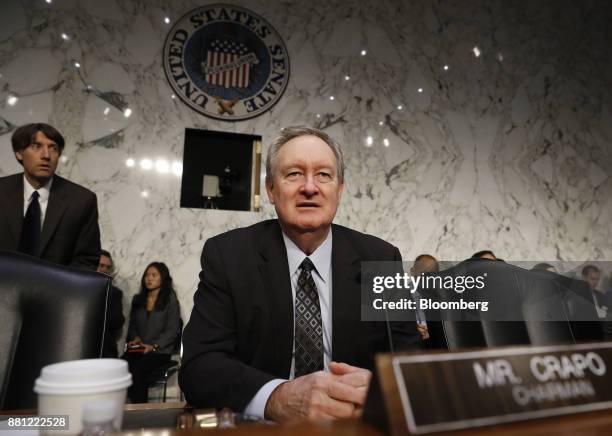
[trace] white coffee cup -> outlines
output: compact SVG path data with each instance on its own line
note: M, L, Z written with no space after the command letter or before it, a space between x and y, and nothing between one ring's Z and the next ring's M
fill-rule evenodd
M46 366L42 369L40 377L35 382L34 390L38 395L38 415L69 415L69 430L53 431L52 434L77 434L81 432L83 408L86 403L91 401L108 400L113 401L116 405L116 412L114 422L115 428L121 429L123 414L123 406L125 402L127 389L132 383L132 377L128 370L127 362L120 359L86 359L58 363Z

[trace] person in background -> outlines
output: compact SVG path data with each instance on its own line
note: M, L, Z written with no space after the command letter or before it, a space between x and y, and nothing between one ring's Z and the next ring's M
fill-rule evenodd
M120 289L113 285L111 288L111 292L107 310L106 323L102 353L102 357L109 358L118 358L117 342L121 334L121 330L125 320L123 313L123 293ZM110 253L106 250L101 250L97 271L113 277L115 269L113 260Z
M532 267L532 270L542 271L546 271L556 273L558 272L555 266L552 265L548 263L538 263Z
M73 266L84 269L95 270L98 264L101 247L96 194L87 189L55 174L65 143L64 139L60 132L50 125L41 123L23 125L16 129L11 138L15 158L23 168L24 172L0 178L0 249L20 252L59 264Z
M413 266L410 269L410 274L415 277L425 273L438 272L439 270L439 265L437 260L434 256L427 254L421 254L415 258ZM417 329L423 341L429 340L429 334L426 320L423 311L419 309L416 310L417 325ZM418 290L413 294L413 298L417 301L420 299L419 292Z
M128 389L128 395L132 403L145 403L148 399L148 379L150 374L158 368L170 361L171 356L176 350L176 345L180 338L181 332L181 325L179 305L177 297L173 287L173 282L168 268L163 262L152 262L146 268L141 280L140 292L134 296L131 307L127 337L127 349L123 356L128 363L133 379L133 384Z
M596 265L588 264L583 267L581 274L583 280L587 282L591 290L596 307L597 313L600 318L606 318L609 307L609 300L608 295L599 288L599 284L601 280L601 271Z
M492 251L488 250L483 250L475 253L470 257L473 259L483 259L494 260L498 260L494 253Z

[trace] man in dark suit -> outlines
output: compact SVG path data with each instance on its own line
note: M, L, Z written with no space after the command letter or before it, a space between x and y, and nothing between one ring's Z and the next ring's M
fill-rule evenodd
M125 319L123 312L123 291L113 284L111 288L111 293L106 313L104 340L102 351L102 357L111 358L118 358L117 346L117 342L120 336ZM114 261L109 251L105 250L101 250L98 265L96 271L113 277L115 270Z
M332 223L342 194L344 168L342 154L336 142L322 131L304 127L285 128L271 147L266 164L266 187L269 199L274 204L278 218L216 236L205 243L201 259L200 283L194 298L194 307L183 337L184 354L180 377L181 386L189 403L201 407L228 407L247 414L279 421L359 416L364 401L376 352L389 351L391 341L397 350L415 347L420 340L414 323L361 322L360 271L362 261L401 260L399 250L382 240Z
M16 129L12 136L12 145L16 158L23 167L24 172L0 178L0 249L19 251L56 263L94 270L98 264L100 249L100 236L96 195L92 192L55 174L59 159L65 144L63 136L52 126L42 123L24 125Z

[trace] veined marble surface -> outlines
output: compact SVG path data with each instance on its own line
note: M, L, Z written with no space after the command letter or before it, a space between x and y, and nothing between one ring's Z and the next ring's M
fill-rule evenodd
M68 140L58 173L97 192L103 245L113 253L117 267L117 284L125 290L125 312L149 261L166 261L173 275L187 321L198 280L200 251L207 237L275 215L267 200L261 213L211 211L179 208L180 175L154 170L157 159L181 163L185 127L262 134L265 148L282 126L305 123L324 128L343 143L347 162L346 188L336 222L382 237L397 245L406 260L426 251L444 260L460 260L483 248L493 249L501 258L521 260L612 260L612 130L610 6L607 1L574 2L345 0L227 1L250 9L266 18L284 38L291 60L291 79L282 100L263 116L247 121L231 123L204 118L173 97L162 68L161 48L173 21L204 2L193 0L164 1L160 0L2 0L0 7L0 176L19 171L10 148L10 135L15 126L32 121L49 122L60 129ZM152 159L153 169L141 169L140 160ZM135 159L133 168L125 165L128 158Z

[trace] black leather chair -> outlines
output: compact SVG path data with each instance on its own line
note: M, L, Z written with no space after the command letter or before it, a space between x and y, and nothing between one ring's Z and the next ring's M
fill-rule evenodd
M178 372L180 368L180 364L178 360L170 360L170 361L156 369L149 375L149 386L162 386L163 390L162 395L162 402L166 402L167 396L167 385L170 378L171 377Z
M592 333L597 329L586 330L586 325L599 325L592 303L585 298L579 298L582 286L560 275L544 271L530 271L502 262L483 259L470 259L439 273L433 273L442 277L464 275L472 276L486 274L486 288L482 291L470 291L460 294L450 291L437 291L432 295L443 295L447 302L461 298L478 300L484 296L488 299L494 298L497 304L488 313L464 312L443 316L440 311L430 311L425 314L430 326L430 341L433 348L447 349L452 351L470 348L492 347L516 345L544 345L581 342L600 339Z
M8 410L36 407L36 395L33 391L34 382L43 367L49 364L69 360L100 357L104 331L105 314L111 279L102 274L61 266L22 254L0 250L0 409Z

